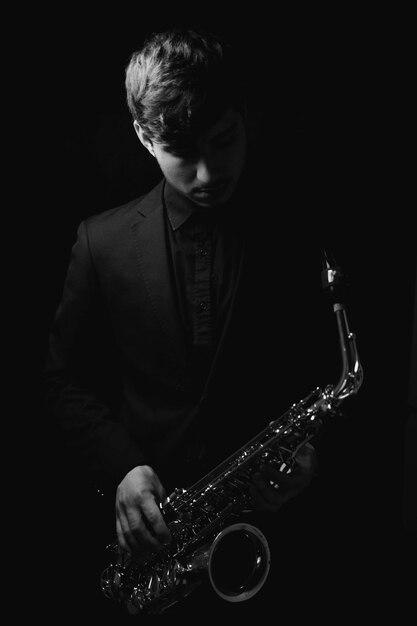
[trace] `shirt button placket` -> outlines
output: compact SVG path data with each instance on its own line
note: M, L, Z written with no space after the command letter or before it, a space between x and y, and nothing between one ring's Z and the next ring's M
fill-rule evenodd
M211 242L207 240L207 232L199 232L199 242L196 250L197 256L196 260L195 289L195 298L197 315L195 321L195 345L208 345L211 341L211 316L210 311L211 307L210 296L210 292Z

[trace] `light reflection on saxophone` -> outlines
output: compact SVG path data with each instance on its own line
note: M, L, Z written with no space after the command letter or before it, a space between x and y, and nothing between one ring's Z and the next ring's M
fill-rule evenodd
M102 572L101 589L107 597L124 603L130 613L160 613L192 592L207 575L215 592L225 600L233 602L244 601L256 594L263 585L269 573L270 553L267 540L260 530L240 520L243 512L249 508L251 499L249 487L260 464L271 464L283 472L290 473L297 453L315 434L325 421L338 414L341 402L358 391L362 383L363 373L357 350L355 336L349 329L343 294L345 278L340 269L324 251L323 256L322 287L330 298L337 321L342 363L341 377L336 384L314 389L308 396L293 405L237 451L188 489L176 489L160 507L171 534L171 543L161 551L141 561L127 553L120 554L116 542L107 547L114 556L114 562ZM240 562L235 572L224 566L235 559L223 560L229 554L245 554L246 562Z

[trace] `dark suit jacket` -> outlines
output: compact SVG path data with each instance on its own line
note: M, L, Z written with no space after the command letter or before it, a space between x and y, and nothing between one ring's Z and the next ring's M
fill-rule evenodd
M94 476L116 483L134 466L145 462L155 467L163 482L185 480L178 467L197 459L209 465L253 435L296 400L300 399L318 384L332 382L336 376L335 358L328 346L337 344L337 339L326 326L335 324L320 301L320 249L311 233L303 240L297 220L286 223L281 217L279 225L268 207L251 205L241 219L249 228L243 229L246 251L232 307L205 389L194 389L189 377L184 334L176 307L167 249L162 193L163 180L150 193L123 206L91 217L81 223L72 253L62 299L51 331L49 356L46 371L46 398L52 417L58 420L67 440L79 453ZM317 377L321 366L328 364L332 380Z

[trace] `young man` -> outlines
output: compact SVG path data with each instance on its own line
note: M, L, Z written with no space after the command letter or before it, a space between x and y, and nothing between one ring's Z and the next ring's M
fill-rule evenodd
M163 547L171 538L159 506L174 487L188 486L254 435L298 397L288 397L292 382L298 393L303 393L293 379L301 380L298 344L306 346L303 328L306 316L300 305L305 277L296 269L306 253L295 249L297 261L288 259L287 251L301 242L293 231L289 247L281 215L282 228L276 229L275 206L265 206L257 178L249 166L257 157L248 142L247 78L230 48L212 35L185 30L153 34L132 57L126 71L127 99L137 137L161 167L162 181L146 195L123 206L90 217L80 225L70 261L64 292L50 335L50 351L46 370L47 404L94 481L115 496L117 536L121 549L140 554ZM255 475L252 491L253 509L272 515L311 483L315 462L315 449L308 444L297 454L298 469L288 476L265 466ZM277 385L281 380L283 389L277 404ZM321 270L317 259L316 277ZM268 194L274 183L268 181Z

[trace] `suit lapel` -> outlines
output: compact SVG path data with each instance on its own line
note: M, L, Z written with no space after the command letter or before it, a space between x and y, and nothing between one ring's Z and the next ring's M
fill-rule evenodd
M185 341L184 330L176 306L176 299L170 269L170 261L168 257L168 248L167 235L165 229L162 196L162 183L138 206L139 219L132 227L138 261L143 280L146 286L148 297L155 315L176 359L185 364Z

